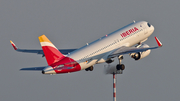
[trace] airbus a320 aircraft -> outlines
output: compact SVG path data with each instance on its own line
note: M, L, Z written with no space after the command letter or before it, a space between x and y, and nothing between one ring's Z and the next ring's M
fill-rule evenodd
M104 63L104 62L108 63L112 63L113 62L113 58L118 57L119 63L116 67L117 70L123 70L125 69L125 65L121 63L124 54L129 54L133 59L138 60L139 60L149 55L152 49L156 49L162 46L162 43L157 39L159 38L155 37L156 43L157 41L157 46L153 47L149 47L147 44L143 44L154 31L154 27L147 22L145 21L140 21L138 22L134 22L127 25L123 27L92 42L78 49L57 49L45 35L43 35L39 36L39 40L42 47L42 50L33 50L21 49L17 48L15 44L11 41L10 41L14 49L19 52L35 53L40 54L46 58L48 64L49 65L44 67L24 68L20 69L23 70L29 70L42 71L42 74L54 74L69 73L79 71L81 70L92 71L95 64Z

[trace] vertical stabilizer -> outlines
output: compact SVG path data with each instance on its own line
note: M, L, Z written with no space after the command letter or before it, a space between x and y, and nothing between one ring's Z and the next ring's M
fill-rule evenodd
M39 40L42 48L47 61L48 65L50 65L56 62L65 57L52 43L45 35L41 35L40 37L39 35Z

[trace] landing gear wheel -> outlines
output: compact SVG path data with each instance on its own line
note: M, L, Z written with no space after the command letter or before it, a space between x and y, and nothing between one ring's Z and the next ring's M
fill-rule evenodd
M90 69L88 68L84 69L87 71Z
M93 66L89 67L84 70L89 71L93 71Z
M89 67L89 70L92 71L93 71L93 66Z
M125 65L123 64L118 64L116 67L117 70L124 70L125 69Z
M124 70L125 69L125 65L123 64L121 64L121 70Z

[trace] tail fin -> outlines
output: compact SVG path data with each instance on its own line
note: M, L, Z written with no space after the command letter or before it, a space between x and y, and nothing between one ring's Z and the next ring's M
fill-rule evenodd
M41 35L40 37L39 35L39 40L43 50L45 56L47 61L48 65L50 65L56 62L65 57L52 43L45 35Z

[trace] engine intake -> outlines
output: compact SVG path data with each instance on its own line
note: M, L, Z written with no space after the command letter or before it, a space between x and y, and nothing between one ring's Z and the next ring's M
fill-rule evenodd
M143 52L132 53L130 54L131 58L136 59L134 60L139 60L149 55L151 51L152 50L148 50ZM137 48L146 48L150 47L146 44L141 44L137 46L135 47Z
M139 51L138 53L134 53L134 55L131 55L131 58L135 58L133 59L137 60L141 59L141 55Z

